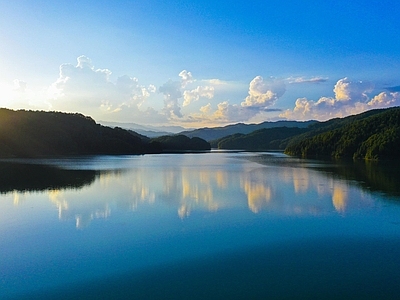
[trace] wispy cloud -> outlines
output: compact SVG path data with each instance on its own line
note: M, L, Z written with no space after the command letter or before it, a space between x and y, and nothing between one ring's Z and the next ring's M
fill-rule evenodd
M328 81L328 78L320 77L313 77L309 78L303 77L290 77L285 80L290 84L294 84L311 83L322 83Z

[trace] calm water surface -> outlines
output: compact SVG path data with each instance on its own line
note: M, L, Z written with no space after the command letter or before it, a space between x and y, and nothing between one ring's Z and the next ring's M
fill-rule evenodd
M396 299L400 292L400 181L397 164L326 162L294 159L279 153L229 153L214 152L199 154L175 154L135 156L110 156L41 160L0 160L0 299L13 299L200 299L364 298Z

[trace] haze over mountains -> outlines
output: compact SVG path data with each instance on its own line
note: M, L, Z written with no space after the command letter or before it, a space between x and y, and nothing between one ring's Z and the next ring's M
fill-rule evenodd
M142 135L146 136L150 138L157 137L165 135L176 134L186 130L185 128L178 126L160 126L142 125L135 123L125 123L115 122L99 121L99 123L105 126L112 127L119 127L127 130L131 130L136 132Z
M240 123L219 127L208 128L208 127L190 130L184 128L179 126L160 126L160 127L145 125L141 125L134 123L125 123L109 122L99 121L103 125L113 127L120 127L124 129L131 130L151 138L165 135L178 134L182 134L191 137L198 137L208 141L215 140L230 135L238 133L243 134L247 134L260 129L282 127L286 127L290 128L294 127L301 128L305 128L312 124L317 123L317 121L278 121L272 122L268 121L257 124L248 124Z

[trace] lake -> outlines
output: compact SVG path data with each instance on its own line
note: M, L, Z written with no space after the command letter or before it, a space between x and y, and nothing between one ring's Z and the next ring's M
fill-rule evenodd
M12 159L0 161L0 299L242 299L323 298L396 299L400 292L400 181L398 163L370 162L329 162L291 158L281 153L215 152L210 153L80 157L56 159Z

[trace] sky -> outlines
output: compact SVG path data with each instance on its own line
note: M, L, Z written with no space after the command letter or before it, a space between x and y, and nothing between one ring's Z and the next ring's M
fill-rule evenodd
M173 125L188 128L211 127L237 123L256 123L280 120L323 120L355 114L371 109L400 106L400 2L396 0L343 1L285 1L281 0L259 1L219 1L215 0L193 1L178 0L164 1L151 0L123 1L73 1L0 0L0 108L76 112L90 116L97 121L117 122L159 126Z

